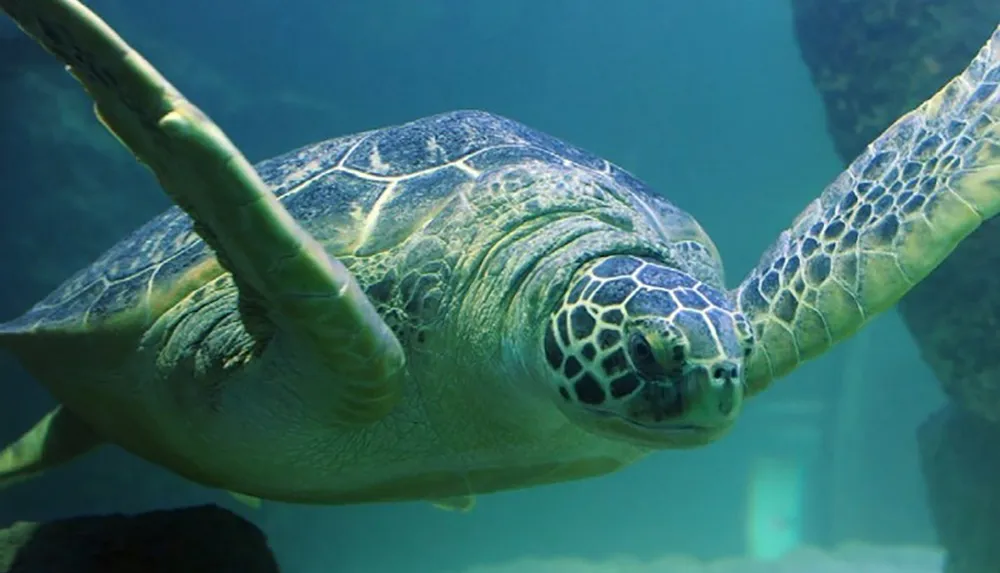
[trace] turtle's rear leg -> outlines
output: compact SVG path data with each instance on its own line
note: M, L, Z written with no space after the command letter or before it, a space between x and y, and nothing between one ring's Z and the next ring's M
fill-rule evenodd
M47 414L32 428L0 453L0 489L28 479L90 451L103 442L88 425L62 406L58 406Z

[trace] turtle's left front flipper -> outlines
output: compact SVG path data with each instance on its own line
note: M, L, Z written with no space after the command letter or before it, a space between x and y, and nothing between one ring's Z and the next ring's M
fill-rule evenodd
M366 423L381 417L392 407L399 393L397 373L403 368L404 356L400 343L377 313L350 272L295 222L228 137L97 16L76 0L0 0L0 6L33 38L64 62L93 98L99 118L137 158L154 172L166 193L191 216L201 237L215 250L221 263L232 272L244 299L265 310L271 324L295 337L295 341L323 361L335 390L334 420L350 423Z
M747 371L747 383L751 394L847 337L875 315L891 307L950 254L957 244L1000 210L1000 26L966 70L925 103L898 120L813 202L779 238L737 290L738 305L753 325L757 340Z
M27 432L0 452L0 490L28 479L69 461L92 450L105 442L87 424L63 406L58 406L47 414Z

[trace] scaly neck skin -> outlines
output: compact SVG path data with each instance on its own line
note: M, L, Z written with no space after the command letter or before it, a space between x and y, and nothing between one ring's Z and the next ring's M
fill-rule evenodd
M575 272L587 262L611 253L630 253L666 261L671 259L671 247L659 230L650 226L648 217L637 212L629 199L631 191L598 174L574 168L526 162L483 174L472 188L465 191L448 215L448 228L439 231L453 243L461 241L464 255L457 263L469 281L455 289L461 305L449 324L450 347L463 349L454 359L465 363L468 372L480 372L484 363L510 382L512 395L545 396L545 407L551 407L554 388L545 369L541 338L545 322L558 307Z

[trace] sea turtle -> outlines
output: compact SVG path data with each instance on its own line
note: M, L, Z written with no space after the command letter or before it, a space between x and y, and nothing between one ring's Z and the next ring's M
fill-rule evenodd
M482 112L456 112L309 145L252 167L220 130L92 12L74 0L0 0L0 7L69 67L93 98L100 119L156 176L177 207L154 219L19 318L0 326L0 345L10 350L62 403L0 456L0 481L13 482L109 441L195 481L248 496L304 503L434 500L466 508L475 494L606 474L659 449L697 446L716 440L733 426L745 398L847 337L927 275L968 234L1000 210L1000 89L1000 29L963 75L884 133L794 221L735 290L726 290L718 251L695 220L626 172L598 157L510 120Z

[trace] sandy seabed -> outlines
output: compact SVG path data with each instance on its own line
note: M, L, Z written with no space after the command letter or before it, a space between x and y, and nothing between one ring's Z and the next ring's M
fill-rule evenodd
M883 547L851 542L833 550L814 548L801 548L777 561L757 561L746 558L729 558L712 561L701 561L690 557L670 556L655 560L642 561L626 557L597 561L569 557L561 558L533 558L502 564L482 565L466 569L463 573L940 573L943 569L944 555L940 549L931 547Z

